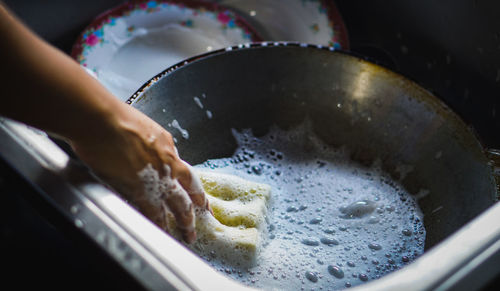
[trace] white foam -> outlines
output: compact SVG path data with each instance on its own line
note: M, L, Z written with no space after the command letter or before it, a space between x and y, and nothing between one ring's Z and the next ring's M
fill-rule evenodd
M286 132L273 127L267 135L257 138L253 136L250 130L232 131L239 145L232 158L207 161L198 167L232 174L247 179L269 184L273 187L273 202L269 216L268 238L255 266L247 269L232 266L218 260L217 255L204 256L216 269L245 284L266 289L298 290L302 288L331 290L354 286L377 278L402 267L423 253L425 237L423 218L414 198L397 182L381 170L380 161L368 168L350 160L348 149L331 149L312 133L311 127L307 122L296 128ZM340 270L346 275L340 279L331 273L327 270Z
M174 119L171 124L172 127L176 129L180 132L182 137L185 139L189 139L189 132L185 129L180 126L179 122L175 119Z
M194 217L194 210L189 208L189 204L190 199L187 193L180 184L178 180L171 177L171 170L168 165L164 165L165 175L161 177L157 170L149 163L145 168L138 173L138 175L144 185L144 197L149 200L150 204L158 209L157 213L165 220L165 224L169 225L168 219L174 216L166 203L166 199L172 196L176 196L176 199L183 200L183 204L179 203L177 204L186 206L185 212L192 211ZM193 220L191 225L185 228L187 229L194 229L195 220ZM171 228L166 231L173 232L173 228Z
M193 97L194 102L197 104L199 108L203 109L204 106L203 105L200 99L201 98L194 96L196 97Z

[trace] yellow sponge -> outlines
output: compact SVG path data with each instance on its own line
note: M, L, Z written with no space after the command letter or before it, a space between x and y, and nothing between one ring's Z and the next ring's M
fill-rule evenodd
M223 224L229 226L259 227L264 221L267 213L267 204L270 198L271 188L269 185L249 181L233 175L219 173L215 172L199 171L198 174L213 210L215 217Z
M233 175L204 171L196 171L212 207L214 216L207 212L197 213L196 228L198 238L194 247L201 250L215 252L218 257L228 262L243 264L252 263L256 256L262 240L268 205L272 189L269 185L249 181Z

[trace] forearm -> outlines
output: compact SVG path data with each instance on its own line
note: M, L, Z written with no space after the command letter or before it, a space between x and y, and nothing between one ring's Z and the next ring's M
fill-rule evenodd
M22 121L31 125L60 135L70 139L81 139L90 131L98 135L104 120L108 119L124 110L124 104L113 96L94 79L85 72L77 63L55 48L49 45L27 29L0 4L0 74L6 85L2 86L0 114L15 119Z
M161 227L166 228L165 208L169 208L173 213L186 241L191 242L195 239L194 224L194 205L210 210L203 191L187 165L179 158L171 135L158 124L145 115L117 99L88 74L74 61L33 34L11 15L0 2L0 78L5 84L0 92L0 114L26 123L69 139L77 155L99 176L127 199L137 205L142 212ZM163 188L161 203L154 203L144 195L145 183L138 174L147 167L152 168L162 176L168 175L168 181L178 181L172 189Z

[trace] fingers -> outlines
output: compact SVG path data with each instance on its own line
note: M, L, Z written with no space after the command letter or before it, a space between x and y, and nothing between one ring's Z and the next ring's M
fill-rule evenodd
M183 188L184 188L195 205L204 209L210 209L207 199L200 180L193 170L193 168L186 162L181 159L177 169L177 176L179 181Z
M183 238L187 243L192 243L196 239L195 228L195 215L193 205L189 196L179 183L174 179L173 182L165 191L165 201L167 205L170 210L174 215L176 220L178 229L182 232Z
M194 206L211 211L200 180L195 174L191 166L179 158L177 150L169 133L162 130L161 134L157 134L157 139L151 139L151 143L155 145L156 153L160 154L158 159L152 161L154 168L159 169L160 180L168 182L162 185L169 185L159 190L164 193L163 200L170 211L174 216L176 221L177 227L183 235L183 239L188 243L192 242L196 239L195 226L195 215Z
M159 144L166 145L164 149L164 156L162 156L163 163L169 165L171 169L171 175L173 179L177 179L182 186L186 191L194 205L201 207L204 209L209 209L201 182L189 164L182 160L181 161L171 135L168 131L163 131L158 140Z

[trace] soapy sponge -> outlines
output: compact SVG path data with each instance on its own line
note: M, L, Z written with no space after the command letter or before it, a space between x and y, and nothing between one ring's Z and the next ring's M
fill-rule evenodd
M271 188L269 185L249 181L233 175L225 174L214 172L201 171L197 173L201 181L204 189L206 193L215 216L222 224L229 226L243 226L247 228L257 228L264 222L267 212L267 204L270 198Z
M252 264L262 243L265 227L267 211L272 188L268 185L249 181L236 176L217 172L197 171L215 216L205 211L197 213L196 222L197 240L193 247L204 252L209 251L216 254L219 258L229 262L244 265Z

